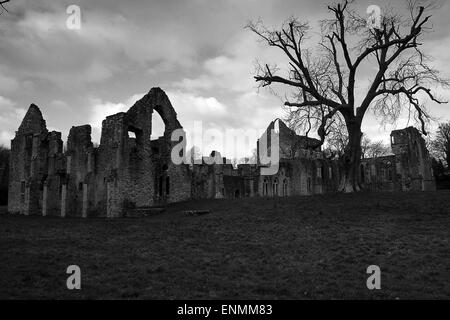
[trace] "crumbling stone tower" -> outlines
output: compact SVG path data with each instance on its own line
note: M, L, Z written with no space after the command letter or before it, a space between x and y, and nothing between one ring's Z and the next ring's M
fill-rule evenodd
M42 116L41 112L37 106L32 104L29 108L14 138L11 143L10 177L8 206L10 212L16 212L27 215L32 214L41 214L43 209L48 209L43 204L44 196L47 197L46 181L50 169L51 172L57 171L57 155L61 153L62 147L61 134L58 132L48 132L45 121Z
M123 216L128 209L136 207L145 207L161 203L185 200L191 197L190 174L186 165L174 165L171 160L171 153L172 147L176 142L171 141L172 131L183 128L177 119L177 115L164 91L159 88L154 88L137 102L125 113L119 113L108 117L103 121L101 138L96 165L96 195L94 206L98 208L109 217L116 217ZM164 136L155 140L150 140L152 129L152 121L153 111L157 112L161 117L165 125Z
M93 209L93 196L95 192L94 177L95 152L91 138L91 125L73 126L69 133L67 144L67 150L65 154L66 158L66 178L62 187L63 189L61 203L61 216L80 216L85 217L88 215L88 211Z
M398 180L401 182L401 190L406 191L412 190L421 191L431 191L435 190L435 180L433 175L430 156L425 144L425 141L419 131L413 127L409 127L404 129L391 131L391 148L396 157L396 171Z

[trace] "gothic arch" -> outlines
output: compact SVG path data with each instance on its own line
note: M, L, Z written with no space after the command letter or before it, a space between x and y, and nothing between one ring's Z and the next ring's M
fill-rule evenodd
M144 131L146 136L150 136L151 132L151 123L154 110L159 114L165 126L164 136L169 136L173 131L182 127L177 118L177 114L165 92L160 88L156 87L151 89L146 95L135 103L127 112L127 120L129 125Z

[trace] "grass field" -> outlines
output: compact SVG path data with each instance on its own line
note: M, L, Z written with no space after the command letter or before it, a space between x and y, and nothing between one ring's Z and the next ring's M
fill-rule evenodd
M178 298L227 299L373 299L450 298L450 191L441 191L436 193L423 193L335 195L270 199L214 200L182 203L169 206L166 213L153 217L130 219L66 219L47 217L0 216L0 298L58 298L174 299ZM73 264L81 267L81 290L67 290L66 285L66 267ZM366 270L369 265L378 265L381 269L381 290L368 290L366 286L367 275ZM211 209L210 215L187 217L180 211L188 209Z

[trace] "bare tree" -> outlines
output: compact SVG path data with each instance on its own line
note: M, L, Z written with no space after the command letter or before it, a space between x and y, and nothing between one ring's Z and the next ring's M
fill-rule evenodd
M361 145L362 155L362 159L369 158L373 158L385 156L389 155L391 152L391 148L382 141L372 141L366 136L365 135L362 139Z
M445 161L448 167L450 167L450 122L445 123L441 123L438 128L435 138L431 140L430 149L431 153L435 156L437 160L441 160Z
M341 157L345 154L345 149L348 143L348 136L344 121L340 117L336 117L335 121L330 128L326 138L326 144L327 146L325 150L330 152L332 158L336 157Z
M288 159L293 159L297 156L298 150L302 147L300 139L292 128L288 128L288 130L284 130L280 128L280 131L283 130L283 133L280 132L280 135L282 135L282 140L280 137L279 146L279 153L281 158ZM282 123L280 119L280 123ZM292 126L292 124L288 125Z
M368 137L363 135L363 137L361 141L361 158L363 159L367 158L367 154L370 147L371 141Z
M420 123L423 133L426 134L426 122L429 116L423 104L419 99L420 93L438 103L445 103L433 95L430 89L431 85L438 84L448 87L449 81L441 77L438 71L431 66L429 58L421 51L421 38L431 29L429 25L430 15L426 15L430 7L418 5L418 1L407 1L410 15L404 16L397 14L391 9L384 10L377 28L369 28L365 17L358 15L353 6L353 1L344 1L327 7L332 18L321 21L321 37L317 50L313 50L307 43L310 39L310 25L295 18L288 19L279 30L270 30L260 22L251 22L246 26L270 46L281 50L288 61L287 69L283 75L277 65L259 64L255 79L262 87L277 84L285 85L292 90L292 98L285 101L285 106L291 108L292 118L298 119L303 128L309 126L315 129L323 144L337 116L342 117L349 138L342 157L343 171L340 190L346 192L357 191L361 189L358 172L361 155L361 125L369 107L373 107L377 114L386 119L396 119L402 109L409 108ZM357 92L355 84L358 73L364 63L371 63L376 66L368 88L365 92Z
M346 146L348 142L348 136L343 128L339 130L339 127L335 127L330 132L327 137L326 142L327 148L323 151L328 151L332 155L333 159L336 156L341 156L344 154ZM389 155L391 152L391 148L382 141L373 141L364 134L361 140L361 159L370 158L374 158Z
M1 10L0 15L4 13L2 12L9 12L5 6L3 5L6 3L10 2L10 0L0 0L0 4Z

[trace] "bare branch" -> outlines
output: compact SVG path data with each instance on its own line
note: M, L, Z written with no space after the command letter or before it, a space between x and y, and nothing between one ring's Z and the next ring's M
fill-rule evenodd
M5 6L4 8L4 4L10 2L10 0L1 0L0 3L0 5L2 9L2 13L0 13L1 15L3 12L4 11L9 12L6 8Z
M321 21L321 39L316 49L305 46L310 29L309 25L294 18L288 19L279 30L269 30L260 22L248 24L247 28L257 34L261 40L281 51L287 60L287 70L281 70L266 64L258 69L255 79L261 86L269 86L274 83L285 84L293 90L292 97L284 99L289 125L308 134L315 129L322 142L335 130L345 129L348 134L344 156L344 161L347 174L356 175L355 165L358 161L361 151L361 126L368 109L372 108L382 121L396 121L403 110L410 111L419 123L423 133L427 134L426 125L431 118L424 103L424 99L437 103L446 103L431 90L434 86L450 87L450 80L442 77L439 71L434 68L431 60L422 50L422 37L431 30L429 10L432 7L423 0L409 0L409 16L398 15L392 8L386 7L383 11L379 27L369 29L365 17L358 14L351 0L344 0L327 7L331 18ZM375 67L367 91L356 94L356 84L362 64L374 62ZM356 190L355 177L351 182ZM361 101L356 101L356 96L361 97ZM344 123L344 127L336 125Z

